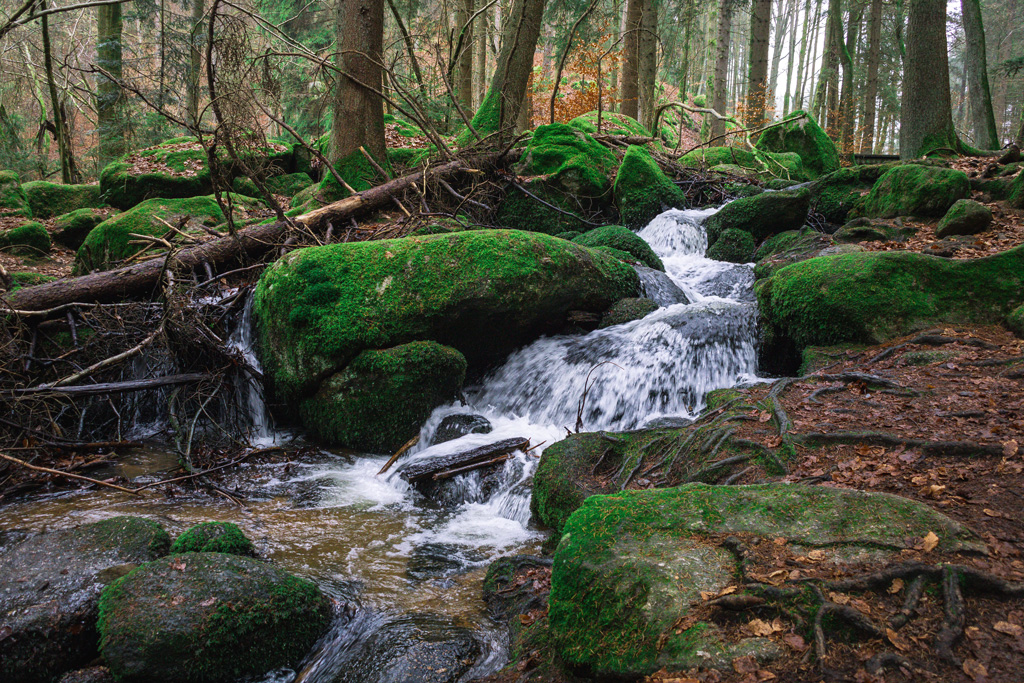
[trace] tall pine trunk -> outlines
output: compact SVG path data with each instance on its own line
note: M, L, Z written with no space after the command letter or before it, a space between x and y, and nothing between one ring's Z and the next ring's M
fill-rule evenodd
M123 96L118 83L122 77L123 66L122 57L122 34L123 30L122 9L120 4L98 6L97 39L97 50L96 65L110 76L99 75L96 92L97 124L99 141L98 152L100 168L123 155L126 150Z
M749 128L757 127L763 124L767 107L767 99L770 95L767 82L768 76L769 41L771 18L771 8L772 0L754 0L750 19L746 103L746 123Z
M977 146L983 149L998 149L1000 145L992 104L991 92L988 77L985 37L980 4L979 0L961 0L963 20L966 42L965 62L969 91L971 115Z
M644 8L644 0L627 0L626 8L623 45L623 54L621 76L619 87L619 113L639 119L639 81L640 59L640 35L642 27Z
M65 118L63 103L59 97L53 70L51 45L48 16L44 15L41 19L42 38L44 58L44 67L51 103L52 115L54 127L54 135L57 140L60 160L62 181L66 185L75 181L74 163L70 141L69 129ZM40 3L40 10L45 10L46 6L45 1Z
M841 126L841 148L844 153L853 153L855 122L855 102L853 78L853 56L857 49L856 45L859 34L863 10L863 6L857 0L853 0L856 4L851 6L846 38L840 46L840 53L842 68L842 88L839 119Z
M189 60L186 72L186 117L189 124L198 127L200 91L200 77L202 65L202 45L204 38L204 32L202 28L204 13L204 0L192 0L189 39Z
M473 54L472 50L474 35L473 25L468 23L474 11L474 0L458 0L457 10L455 15L454 42L459 51L454 57L457 65L455 81L453 86L459 101L463 108L471 110L473 106Z
M917 158L937 150L959 150L960 146L952 122L946 27L946 5L944 0L910 0L906 33L906 53L901 103L899 141L901 159Z
M657 98L655 89L657 69L658 25L658 0L645 0L641 20L641 28L639 36L638 83L639 121L650 130L653 125Z
M860 145L861 154L871 154L874 144L876 109L881 42L882 0L871 0L871 4L868 25L868 40L866 85L863 103L863 133Z
M731 0L719 0L718 31L716 45L716 57L714 73L714 81L712 89L712 108L721 115L726 114L727 88L732 12L733 10ZM713 138L723 135L725 131L725 125L723 121L713 117L711 124L711 137Z

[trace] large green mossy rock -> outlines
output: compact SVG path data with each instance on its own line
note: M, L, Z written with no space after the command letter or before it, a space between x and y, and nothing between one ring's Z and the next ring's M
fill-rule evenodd
M40 256L46 254L51 249L51 239L45 227L40 222L30 221L13 228L0 232L0 250L16 254L30 256Z
M602 134L607 135L650 137L651 133L635 119L627 115L606 111L601 113L601 130L598 132L598 112L595 110L576 117L569 121L567 125L590 135Z
M189 217L189 222L213 226L225 221L224 215L214 197L204 196L175 199L158 198L147 200L123 213L117 214L97 225L86 237L76 255L74 274L83 274L96 270L104 270L146 248L146 244L131 244L138 239L131 234L163 236L171 231L160 219L176 227L182 217Z
M733 228L728 228L722 232L714 244L706 250L706 258L720 261L741 264L749 263L752 259L756 248L756 243L752 234L744 230Z
M681 165L696 168L707 168L724 165L733 166L749 169L757 169L760 165L751 151L736 147L718 146L694 150L682 156L679 161Z
M223 553L187 553L170 556L141 566L109 586L100 597L100 652L118 683L225 683L249 676L257 676L280 667L295 667L330 624L331 603L314 584L262 562Z
M801 158L798 154L791 152L776 153L759 151L759 156L748 150L735 147L720 146L693 150L680 158L681 165L697 168L708 168L736 175L748 175L753 176L760 172L798 181L808 179L809 175L804 166Z
M1012 182L1007 200L1007 203L1011 208L1024 209L1024 171L1021 171Z
M860 212L863 216L885 218L908 215L922 217L942 217L958 200L967 198L970 193L970 185L966 174L961 171L946 168L913 164L905 164L890 169L883 174L864 198Z
M613 187L613 195L623 223L626 227L635 230L645 227L655 216L670 208L686 208L687 202L685 195L664 173L647 150L642 147L633 145L628 148L616 175Z
M824 346L848 342L876 343L940 324L997 324L1016 306L1024 302L1024 247L1018 247L997 255L978 259L952 260L910 252L869 252L814 258L785 267L758 284L757 296L762 319L762 330L766 343L783 351L798 351L806 346Z
M255 552L253 544L244 534L238 526L229 522L204 522L190 528L175 539L170 549L170 554L178 554L190 552L213 552L247 556L252 556Z
M100 594L105 586L140 564L166 555L171 539L159 524L145 519L130 517L114 517L75 528L44 533L24 540L0 554L0 628L4 637L0 639L0 669L4 683L49 683L67 671L82 667L98 656L96 623Z
M570 197L560 192L553 190L540 178L519 183L531 194L529 195L513 185L509 186L506 194L497 208L495 219L498 225L504 228L556 235L568 232L582 232L592 227L586 223L580 214L583 208Z
M468 365L463 355L454 349L431 341L418 341L382 350L364 350L342 370L323 381L317 393L300 401L299 412L304 426L321 442L366 452L392 453L417 434L434 408L459 398Z
M293 173L274 176L266 179L265 184L267 188L272 194L290 197L294 197L314 183L313 179L306 173ZM245 176L239 176L232 181L232 188L236 193L250 197L260 197L259 189L254 181Z
M969 199L962 199L954 203L940 221L936 228L936 236L940 238L959 235L973 235L984 231L992 222L993 218L991 210L984 205Z
M810 187L813 195L812 208L830 223L841 225L845 223L851 211L858 207L865 196L884 173L893 168L896 164L854 166L840 169L819 178Z
M617 225L609 225L592 230L572 239L573 242L589 247L608 247L628 253L645 266L664 272L664 265L647 242L626 227Z
M763 131L755 146L760 150L779 153L788 152L796 153L801 158L804 168L814 177L833 172L839 169L839 156L836 146L812 116L802 111L796 111L790 116L803 115L802 118Z
M546 176L546 182L553 188L571 195L592 199L601 199L608 195L611 184L610 177L618 161L608 148L596 142L590 135L568 125L556 123L538 127L529 141L519 162L519 170L522 175Z
M32 216L37 219L46 219L64 214L78 209L102 207L100 196L101 191L99 185L64 185L43 181L33 181L23 184L23 188L32 211Z
M256 290L255 309L265 373L279 399L290 402L315 394L322 379L341 370L363 350L388 348L413 341L434 341L454 348L465 356L471 366L481 367L505 357L510 351L546 332L558 331L565 324L568 311L602 312L620 299L637 295L640 281L634 269L603 253L550 236L520 231L476 230L442 235L332 245L299 250L286 255L265 271Z
M791 484L720 486L689 484L676 488L626 492L588 498L567 521L554 558L549 607L550 628L556 650L567 665L597 679L615 678L638 679L663 667L675 671L699 667L730 669L733 658L749 654L763 660L779 654L777 647L761 638L727 642L713 623L699 622L686 628L677 626L693 607L703 602L701 591L716 593L735 583L738 570L735 555L718 539L729 534L752 535L767 540L785 539L790 546L819 548L837 565L858 555L900 557L901 551L910 550L930 532L938 536L938 551L982 551L985 545L966 527L920 503L886 494Z
M805 187L800 189L761 193L755 196L741 198L727 204L705 221L709 245L713 245L726 230L733 229L742 230L751 234L757 244L777 233L798 229L804 225L810 208L811 194Z
M70 249L75 250L79 249L91 231L110 216L110 211L94 208L82 208L60 215L54 222L54 241Z
M13 171L0 171L0 217L8 217L12 216L29 218L33 216L28 200L17 173Z
M1007 316L1006 323L1007 328L1018 337L1024 339L1024 305L1023 305L1016 308Z

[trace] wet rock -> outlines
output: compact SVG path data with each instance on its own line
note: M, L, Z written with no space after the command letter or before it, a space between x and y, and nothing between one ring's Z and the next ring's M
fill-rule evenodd
M713 245L709 247L706 253L707 258L719 261L744 264L752 260L756 245L753 237L748 231L730 228L723 231Z
M709 244L714 244L727 229L742 230L751 234L757 244L780 232L799 229L806 222L811 202L811 193L807 188L763 193L756 196L739 199L727 204L705 222Z
M296 666L331 623L331 604L316 585L258 560L219 553L184 553L145 564L104 590L100 603L100 651L116 680L123 683L210 683L234 681L245 676L258 675L282 666Z
M441 543L430 543L414 547L408 563L406 572L409 577L418 580L423 580L450 577L465 573L484 560L484 556L470 548L453 544Z
M492 431L493 427L489 421L482 416L473 414L455 414L444 417L436 430L431 445L448 442L469 434L486 434Z
M103 666L97 666L70 672L61 677L58 683L114 683L114 679L107 667Z
M685 194L667 177L647 150L640 146L629 146L617 172L613 186L613 194L623 222L628 229L640 229L647 225L653 218L668 208L684 208L688 205Z
M97 632L95 627L98 601L103 587L138 565L166 554L171 539L159 524L141 518L115 517L75 528L44 533L11 545L0 557L0 667L5 683L50 681L67 671L85 664L96 657Z
M602 328L625 323L640 319L659 308L658 304L648 298L628 298L620 300L602 315L600 326Z
M642 295L654 301L660 306L668 306L676 304L690 304L689 299L685 293L668 275L663 272L641 266L636 267L640 279Z
M962 199L953 204L940 221L936 229L936 236L940 238L959 235L972 235L985 231L993 220L991 209L977 202L967 199Z
M853 243L869 241L902 241L903 235L899 229L886 223L865 218L857 218L848 222L841 228L833 234L833 239L838 242L845 243Z
M490 616L497 621L505 621L534 609L542 609L546 603L546 592L538 594L529 581L517 582L515 577L525 571L549 569L553 563L552 559L530 555L516 555L497 559L489 566L483 584L483 599Z
M663 271L664 267L660 259L649 245L635 233L623 226L617 225L607 225L587 232L573 239L575 243L594 248L601 247L607 247L625 252L642 264L647 267Z

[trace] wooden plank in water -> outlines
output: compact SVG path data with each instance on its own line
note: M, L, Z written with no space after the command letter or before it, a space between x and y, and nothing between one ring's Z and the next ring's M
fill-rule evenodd
M445 478L444 474L452 474L449 470L460 469L467 472L471 465L485 466L498 457L519 450L525 450L529 448L529 440L525 438L510 438L466 451L433 457L422 461L413 462L399 471L400 476L411 483L428 478Z

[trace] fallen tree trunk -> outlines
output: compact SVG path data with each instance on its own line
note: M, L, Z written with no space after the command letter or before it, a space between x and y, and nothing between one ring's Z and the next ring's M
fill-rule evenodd
M5 306L9 311L42 311L73 302L100 303L124 300L129 297L151 295L156 289L165 266L165 259L157 258L151 260L110 270L19 289L8 297ZM392 206L392 201L405 191L413 189L424 190L421 185L432 181L445 180L479 167L493 165L501 158L500 152L467 160L454 160L425 171L420 171L404 176L297 217L292 220L315 234L324 234L329 223L336 224L362 214ZM219 238L179 251L173 258L174 267L189 269L207 265L214 266L246 258L256 258L283 244L294 227L282 222L254 226L238 231L235 235Z
M524 438L510 438L466 451L445 455L441 455L418 462L414 462L399 471L399 476L411 483L426 479L436 480L446 478L462 471L468 471L474 465L494 464L498 461L498 457L507 455L517 450L525 450L529 448L529 440Z
M209 373L188 373L184 374L169 375L161 377L84 385L60 386L52 386L48 385L16 389L6 395L18 395L47 393L83 396L133 392L174 385L196 382L211 378Z

